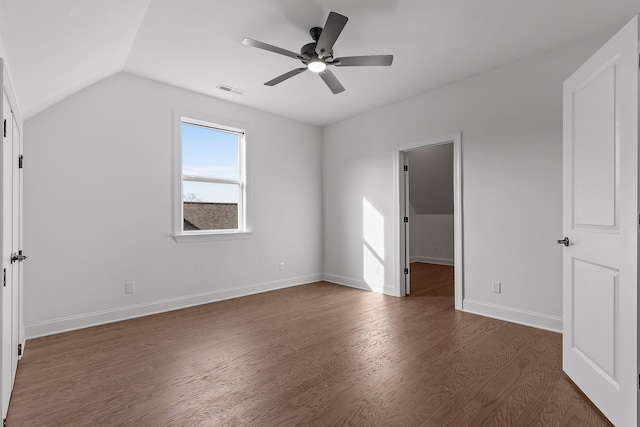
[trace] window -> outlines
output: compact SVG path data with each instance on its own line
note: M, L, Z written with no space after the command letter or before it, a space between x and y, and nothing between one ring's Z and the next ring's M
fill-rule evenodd
M233 127L180 115L179 120L176 141L176 193L174 220L174 235L177 241L179 237L194 236L230 235L247 232L246 211L245 146L245 132L242 128Z

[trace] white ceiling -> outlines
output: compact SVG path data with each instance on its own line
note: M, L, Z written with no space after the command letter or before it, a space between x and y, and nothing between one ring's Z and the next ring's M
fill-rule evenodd
M640 11L640 0L213 0L0 0L0 28L23 116L28 118L83 88L113 74L124 71L305 122L323 126L552 49L589 36L617 29ZM334 96L319 77L310 72L303 73L274 87L267 87L262 83L302 65L294 59L242 45L241 39L248 37L295 51L311 40L308 28L323 25L330 10L348 16L349 20L334 48L335 56L393 54L395 58L392 67L335 67L334 72L347 90ZM221 83L247 92L236 96L215 88Z

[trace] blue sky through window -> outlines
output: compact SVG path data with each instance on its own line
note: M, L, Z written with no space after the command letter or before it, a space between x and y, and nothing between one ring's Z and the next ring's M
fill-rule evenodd
M183 174L203 177L230 180L239 180L240 176L239 163L239 135L210 128L184 123L182 123L182 152ZM183 183L183 200L210 202L237 203L239 195L239 185L231 184L185 181Z

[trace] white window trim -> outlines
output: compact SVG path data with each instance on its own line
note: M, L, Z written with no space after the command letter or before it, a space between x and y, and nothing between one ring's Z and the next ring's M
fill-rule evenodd
M173 238L177 243L243 239L247 238L252 234L250 210L251 205L250 201L249 164L249 152L246 142L249 132L248 125L244 123L191 111L175 108L173 116L173 195ZM223 130L243 133L244 137L240 147L240 160L241 182L245 183L241 186L242 210L239 214L239 227L245 226L236 230L216 230L184 231L183 229L182 182L183 178L182 171L182 121L209 127L218 127Z

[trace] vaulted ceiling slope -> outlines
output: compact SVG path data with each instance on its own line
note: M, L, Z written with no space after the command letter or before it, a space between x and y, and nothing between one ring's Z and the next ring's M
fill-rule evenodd
M454 214L454 184L453 180L454 174L453 165L454 161L453 148L453 143L425 147L408 152L409 180L409 201L414 210L418 214Z
M640 0L235 0L231 1L193 0L0 0L0 36L4 42L23 116L28 118L87 86L116 73L123 71L316 125L323 126L567 44L597 34L615 31L640 11ZM320 79L310 73L303 73L274 87L267 87L262 83L302 65L294 59L241 45L241 39L248 37L295 51L310 41L309 28L323 25L330 10L347 16L349 20L334 49L337 56L392 54L396 57L391 67L345 67L333 70L347 90L334 96ZM216 88L220 83L245 91L243 95L224 92Z

